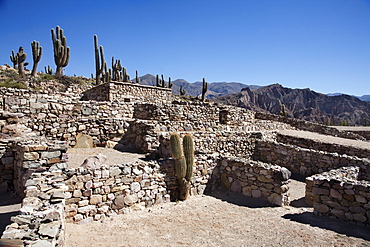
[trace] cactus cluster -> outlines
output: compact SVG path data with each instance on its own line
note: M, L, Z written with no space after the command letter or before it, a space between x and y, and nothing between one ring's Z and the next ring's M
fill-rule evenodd
M162 74L160 79L157 73L156 78L156 87L160 87L165 88L167 87L166 81L164 79L164 75ZM171 77L169 77L168 86L168 88L172 88L173 84L171 80Z
M63 68L67 66L69 62L70 54L70 49L71 48L67 47L66 37L64 36L63 29L61 29L58 25L55 32L54 29L51 29L52 40L54 49L54 60L57 67L56 70L56 75L60 76L61 75L63 74Z
M37 67L42 55L42 47L41 47L39 42L37 41L33 41L31 44L33 59L33 67L32 71L31 76L35 77L36 75L36 71Z
M183 139L182 148L181 145L181 141L180 137L177 133L173 133L170 137L170 147L171 153L175 161L175 166L176 176L178 180L179 184L179 200L185 200L189 197L190 193L190 183L192 176L193 172L194 158L194 147L192 135L186 134Z
M182 85L180 85L180 95L182 96L186 94L186 90L184 89Z
M49 75L53 74L53 70L50 66L49 64L47 68L45 65L44 69L46 74L51 74Z
M95 62L96 74L95 78L96 82L96 85L99 85L101 82L100 75L103 74L104 68L106 68L106 64L104 56L104 51L103 46L99 45L101 46L99 48L98 41L98 36L96 35L94 35L94 40L95 58ZM100 56L99 54L100 51Z

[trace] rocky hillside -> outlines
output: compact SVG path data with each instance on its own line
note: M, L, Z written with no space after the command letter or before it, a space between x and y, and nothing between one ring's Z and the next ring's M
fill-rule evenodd
M255 89L247 88L238 93L220 97L214 100L218 102L234 105L257 111L269 112L275 114L282 114L285 107L285 113L288 117L292 117L300 119L324 124L335 125L355 125L360 123L360 125L369 125L370 113L370 102L366 102L352 96L347 95L329 96L315 92L309 89L295 89L285 88L278 84L272 85Z
M249 86L241 83L233 82L228 83L226 82L214 82L209 84L208 89L206 96L209 100L210 99L221 96L230 94L234 94L240 92L244 88ZM202 88L202 82L190 83L183 79L178 79L173 82L172 92L175 94L180 94L179 91L181 85L186 91L186 95L197 96L201 94ZM147 85L156 85L156 76L149 74L140 77L140 84ZM251 85L250 88L259 88L259 86ZM168 82L168 77L164 79Z

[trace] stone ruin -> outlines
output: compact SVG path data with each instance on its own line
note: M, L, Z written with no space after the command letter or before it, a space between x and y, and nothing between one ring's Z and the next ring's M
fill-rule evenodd
M63 246L65 222L87 223L121 213L125 213L177 199L178 186L169 149L169 137L172 132L177 132L182 136L189 132L195 138L195 162L191 188L191 195L210 193L221 188L246 196L262 199L279 206L289 205L289 184L291 172L306 177L306 202L313 206L315 213L370 226L370 149L330 144L284 134L278 131L299 129L353 139L366 140L363 136L320 125L273 115L253 112L245 109L213 103L187 100L171 94L172 90L135 84L109 82L98 86L80 94L71 89L59 94L49 94L35 91L0 88L0 128L1 132L0 151L0 191L13 190L24 198L19 216L12 217L12 222L3 234L2 241L19 241L26 246ZM84 144L114 148L118 150L145 153L151 159L132 163L89 166L69 168L67 150L77 145L81 136L88 137Z

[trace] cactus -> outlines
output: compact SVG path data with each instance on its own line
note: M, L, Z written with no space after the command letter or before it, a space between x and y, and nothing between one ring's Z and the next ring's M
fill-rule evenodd
M122 70L122 81L125 82L130 82L130 77L127 73L127 71L125 67L123 67Z
M95 60L96 74L95 79L96 85L99 85L101 82L100 75L102 75L103 74L104 66L106 66L106 64L104 56L104 51L103 46L100 46L99 48L98 41L98 36L96 35L94 35L94 42ZM100 55L99 57L99 53L100 51Z
M63 29L62 29L58 26L57 25L55 33L54 30L55 29L51 29L52 40L54 49L54 60L57 67L56 70L56 75L61 76L63 73L63 68L67 66L69 61L70 55L70 47L67 47L66 38L63 33Z
M138 74L138 70L136 70L136 80L135 78L136 83L139 83L140 85L140 79Z
M171 81L171 77L169 77L168 88L172 88L173 84Z
M172 133L170 139L170 148L172 155L175 160L175 166L176 176L178 180L179 184L179 191L180 189L179 198L181 200L185 200L189 197L190 191L190 181L192 176L194 159L194 149L193 140L190 135L185 135L183 142L183 149L182 149L179 135L176 133Z
M16 54L15 56L14 50L12 50L12 55L10 56L10 60L11 60L13 64L13 68L16 69L17 69L18 62L18 58Z
M284 117L287 117L286 109L284 104L281 103L281 110L280 115Z
M120 72L122 69L121 63L120 60L115 60L114 62L114 57L112 57L112 69L113 69L112 73L112 77L113 81L120 81L121 79Z
M41 47L39 42L35 41L34 40L31 44L32 49L33 61L33 68L31 74L32 77L35 77L36 75L36 71L37 67L42 55L42 47Z
M44 70L45 68L45 73L48 74L53 74L53 71L51 67L50 66L49 64L47 68L45 65Z
M16 56L17 56L18 60L18 67L19 75L22 77L26 76L25 75L25 73L24 66L28 64L28 63L25 64L24 62L27 56L27 54L23 52L23 47L19 47L19 50Z
M156 87L161 87L161 84L158 74L156 76Z
M180 95L182 96L186 94L186 90L184 89L182 85L180 85Z
M194 145L192 136L188 134L186 134L183 139L183 149L186 162L186 175L185 177L187 181L191 181L192 176L193 172L194 158Z
M166 83L164 79L164 75L162 73L161 78L162 83L161 84L164 89L166 87Z
M204 77L203 79L202 94L201 100L204 102L205 100L205 95L208 89L208 84L205 79Z

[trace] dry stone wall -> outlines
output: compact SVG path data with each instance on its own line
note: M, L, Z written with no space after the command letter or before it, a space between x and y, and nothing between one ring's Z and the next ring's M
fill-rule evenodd
M279 132L276 137L276 141L278 142L296 146L315 150L319 150L331 153L345 154L351 156L355 156L361 158L370 158L370 150L363 148L365 149L358 148L351 146L346 146L330 143L325 143L308 139L296 137L288 135L283 135Z
M289 204L288 192L289 186L289 179L291 174L288 169L278 166L268 164L258 161L254 161L242 158L220 158L218 161L217 166L212 173L213 179L218 185L218 186L236 193L242 193L243 195L264 200L276 205L283 206Z
M136 102L158 102L167 103L171 101L172 97L171 89L151 86L142 85L134 83L124 82L108 82L110 83L105 83L88 90L83 93L82 100L108 101Z
M325 215L348 221L356 222L356 223L370 226L370 180L361 180L361 168L353 166L355 167L345 167L306 178L306 201L314 207L314 212L319 215Z
M370 165L370 161L366 159L361 159L356 157L348 156L345 154L341 155L336 153L332 153L297 147L272 141L256 140L255 147L252 158L255 160L259 160L264 162L278 165L287 168L294 173L297 173L306 176L310 176L314 174L321 173L336 168L353 165L363 167L368 170Z
M302 130L314 132L327 135L331 135L340 137L344 138L362 140L366 140L364 137L358 134L350 132L345 131L341 131L335 128L330 127L302 120L300 120L293 118L289 118L282 116L266 113L260 112L256 112L255 117L257 119L269 120L273 121L282 122L286 123L300 130Z

